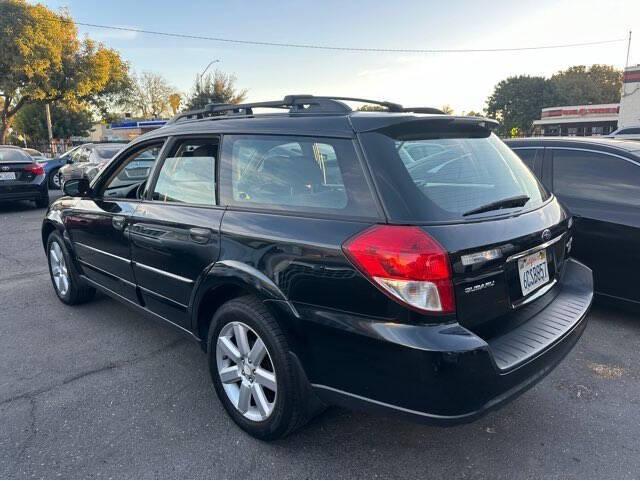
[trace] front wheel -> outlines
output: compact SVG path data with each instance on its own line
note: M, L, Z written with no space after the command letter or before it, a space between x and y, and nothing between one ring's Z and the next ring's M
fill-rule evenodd
M88 301L95 295L95 289L86 285L82 280L72 264L71 257L62 238L57 232L53 232L48 238L47 247L47 253L50 275L54 289L59 299L66 304L73 305Z
M276 321L260 300L252 296L246 296L226 303L215 314L209 332L208 346L210 374L218 396L229 415L244 430L256 438L267 440L277 439L287 435L304 424L309 416L307 387L299 370L291 357L286 337Z

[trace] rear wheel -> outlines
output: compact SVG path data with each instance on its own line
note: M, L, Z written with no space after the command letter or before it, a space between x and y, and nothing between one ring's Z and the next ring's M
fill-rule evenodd
M49 177L49 187L52 189L61 189L61 174L59 170L55 170L57 171L52 172Z
M57 232L53 232L48 238L47 247L47 252L50 275L54 289L59 299L66 304L73 305L82 303L91 299L95 294L95 289L89 286L84 283L75 269L71 261L71 257L65 246L63 239Z
M305 424L309 416L308 401L308 389L298 367L292 360L286 337L276 321L260 300L252 296L246 296L228 302L218 309L213 319L209 332L208 346L210 371L217 394L228 413L241 428L253 436L266 441L283 437Z

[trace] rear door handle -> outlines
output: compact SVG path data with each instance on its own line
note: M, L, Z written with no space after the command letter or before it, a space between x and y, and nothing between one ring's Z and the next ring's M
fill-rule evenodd
M203 228L190 228L189 231L189 235L191 240L196 243L202 244L206 244L210 240L211 236L211 230Z
M126 218L124 216L116 215L112 217L112 226L117 230L123 230L126 222Z

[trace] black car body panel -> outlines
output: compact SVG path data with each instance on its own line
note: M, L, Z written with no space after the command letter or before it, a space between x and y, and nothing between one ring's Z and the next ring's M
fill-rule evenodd
M571 254L594 270L595 292L613 299L640 303L640 294L635 281L640 264L640 253L637 247L640 242L640 143L629 140L616 140L600 138L532 138L507 140L507 144L517 153L531 160L536 152L534 172L549 189L553 191L573 216L575 233ZM591 170L581 167L581 178L567 176L561 164L566 161L575 164L581 162ZM575 181L576 189L570 185Z
M451 422L470 420L539 381L570 349L582 333L592 294L590 269L567 257L567 247L572 235L567 214L553 196L543 196L533 208L512 208L448 222L413 221L412 225L440 245L448 255L457 311L432 313L401 303L370 278L345 252L347 242L379 226L403 227L396 210L381 194L381 179L362 145L371 131L392 131L406 125L483 123L482 119L380 113L368 115L355 113L346 115L274 115L175 122L135 140L92 181L90 191L81 198L63 197L52 204L43 223L43 242L54 229L62 233L84 280L149 315L172 323L206 345L210 317L222 303L241 294L254 294L276 316L287 336L290 348L317 394L326 401L395 411L424 421ZM230 143L243 135L254 135L260 143L272 135L305 139L314 142L314 155L331 167L333 160L325 148L332 145L340 152L353 152L343 182L358 192L357 201L344 197L345 211L307 207L274 208L251 204L260 196L231 193L232 167L228 158L247 146L233 150ZM174 160L180 144L192 139L202 144L207 138L216 149L216 197L209 205L171 201L152 192L158 185L164 164ZM113 191L125 197L106 199L100 192L122 162L145 146L165 143L146 184ZM523 298L518 281L517 260L523 254L545 250L549 267L549 282ZM314 199L340 199L340 193L327 178L334 174L322 163L325 187ZM487 261L477 259L487 249L497 255ZM536 332L533 339L524 340L527 328ZM277 154L299 151L289 146ZM263 198L280 194L267 190ZM256 162L247 154L246 166ZM324 142L325 154L315 145Z

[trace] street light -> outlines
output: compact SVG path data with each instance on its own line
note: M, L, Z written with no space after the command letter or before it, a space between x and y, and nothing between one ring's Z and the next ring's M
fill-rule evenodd
M215 59L211 61L199 75L198 80L199 87L201 92L202 92L202 79L204 75L211 66L212 65L215 63L219 63L220 61L219 59Z

